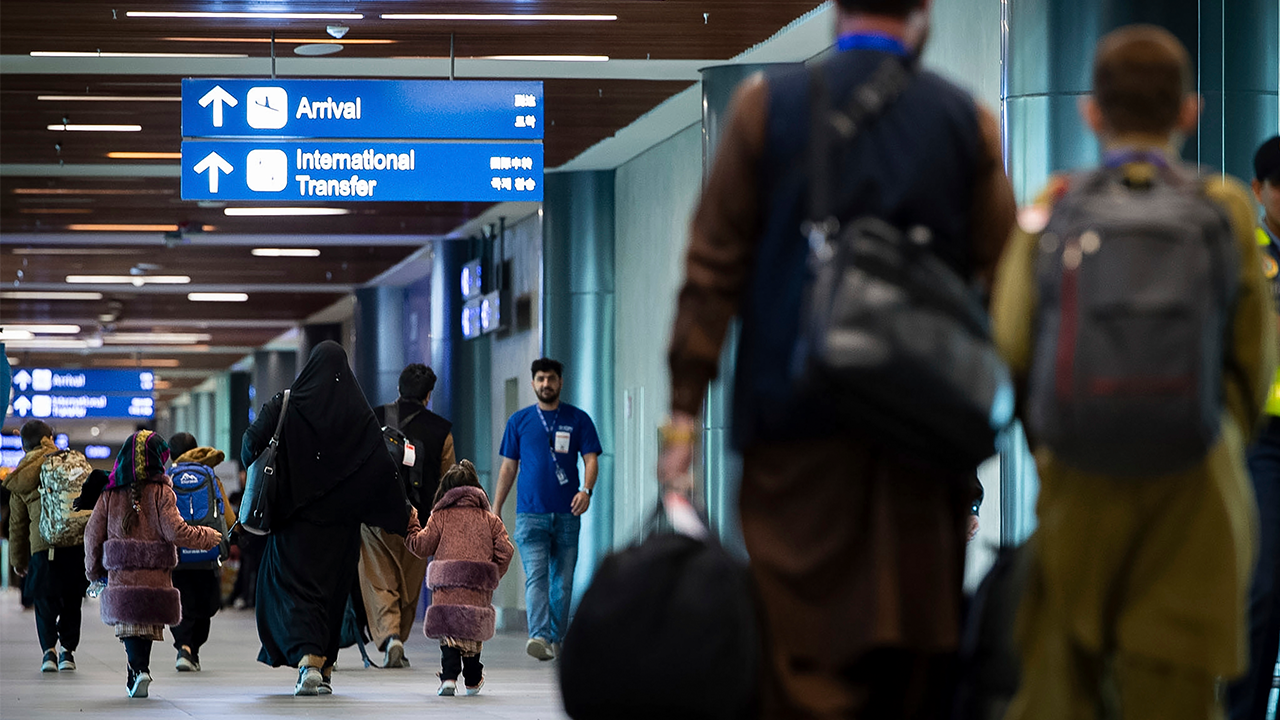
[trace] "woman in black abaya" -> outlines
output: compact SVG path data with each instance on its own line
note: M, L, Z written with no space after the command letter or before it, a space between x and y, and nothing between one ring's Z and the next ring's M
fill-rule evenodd
M380 427L348 364L346 354L339 344L327 340L316 346L292 387L277 459L278 477L272 507L273 525L260 566L256 598L256 617L262 647L257 660L274 667L285 665L299 668L296 695L331 694L331 672L338 649L346 599L357 573L362 522L403 536L409 521L407 498L393 461L386 450ZM267 446L279 420L283 393L268 400L242 440L241 461L247 468Z

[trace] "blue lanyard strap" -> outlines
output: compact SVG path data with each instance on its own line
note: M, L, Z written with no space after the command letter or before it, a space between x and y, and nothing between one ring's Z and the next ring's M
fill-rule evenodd
M1109 152L1105 155L1104 164L1107 168L1116 168L1127 164L1139 162L1149 163L1165 170L1169 167L1167 155L1162 151L1150 149L1144 150L1127 149L1125 150L1117 150Z
M549 424L542 410L538 407L538 415L549 437L549 444L554 448L554 441L555 429L558 423L558 419L560 412L560 408L556 408L554 419Z
M892 36L874 33L854 33L840 36L837 42L837 49L842 52L857 49L866 49L882 51L904 57L910 56L911 52L903 42L897 38Z

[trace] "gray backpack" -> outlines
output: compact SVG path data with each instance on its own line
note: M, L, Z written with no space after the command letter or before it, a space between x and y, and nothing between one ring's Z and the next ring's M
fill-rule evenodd
M1163 167L1151 176L1125 177L1123 168L1104 169L1074 178L1041 235L1037 269L1038 305L1027 411L1028 428L1066 464L1087 472L1126 476L1160 475L1186 470L1202 460L1217 439L1224 402L1223 372L1228 369L1231 316L1238 287L1240 260L1225 211L1203 194L1201 182L1189 168Z

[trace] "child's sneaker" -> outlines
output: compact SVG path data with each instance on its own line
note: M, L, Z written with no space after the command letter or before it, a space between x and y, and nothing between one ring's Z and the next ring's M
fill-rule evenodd
M474 696L479 694L481 689L484 685L484 677L482 676L478 683L474 686L470 685L465 685L462 693L461 694L465 696Z
M437 696L454 696L457 692L457 684L456 680L442 680L440 686L437 691Z
M59 658L58 665L58 670L65 672L76 671L76 665L72 651L64 649Z
M129 698L144 698L148 697L149 685L152 679L148 672L141 672L135 671L131 665L128 669L127 686Z
M42 661L41 670L43 672L58 672L58 660L56 651L51 648L44 653Z

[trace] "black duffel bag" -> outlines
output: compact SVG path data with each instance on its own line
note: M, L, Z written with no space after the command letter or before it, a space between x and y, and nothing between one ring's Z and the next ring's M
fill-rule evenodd
M608 556L597 571L567 631L560 657L560 681L566 713L575 720L738 719L750 716L755 700L760 659L759 635L753 591L745 565L725 551L710 534L686 499L670 493L647 527L646 538L637 545Z

